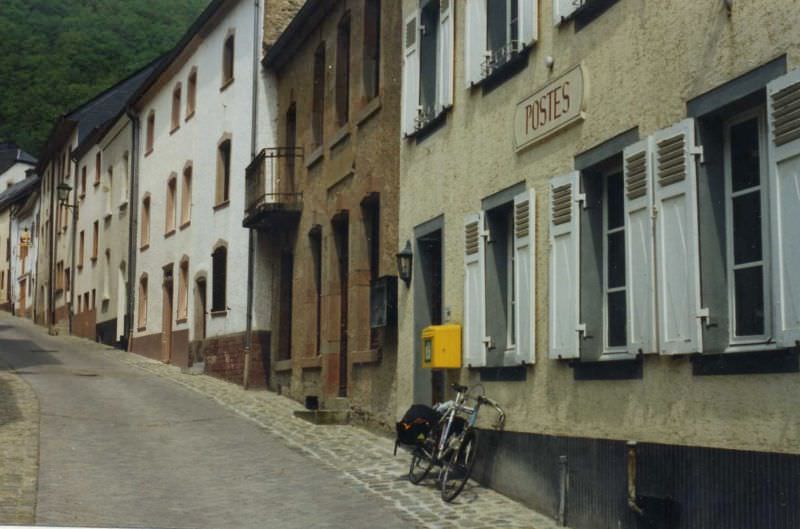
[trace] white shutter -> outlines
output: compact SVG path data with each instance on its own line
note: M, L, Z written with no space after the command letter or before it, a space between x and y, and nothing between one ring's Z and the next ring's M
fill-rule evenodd
M538 38L538 0L518 0L519 39L522 45L527 46L532 45Z
M454 34L454 0L441 0L440 5L440 17L439 38L437 43L439 62L438 60L439 67L437 71L437 96L438 110L449 108L453 103L453 78Z
M769 144L768 148L771 248L773 301L774 339L781 346L794 347L800 339L800 268L800 70L795 70L767 85Z
M653 135L654 161L654 197L656 216L656 236L657 289L660 354L673 354L702 352L702 338L701 327L704 314L700 306L700 286L696 170L695 153L700 151L695 147L694 120L687 119L669 128L658 131Z
M465 82L468 89L473 85L479 83L483 77L482 66L486 56L487 26L486 16L487 0L466 0L465 29Z
M513 365L522 363L529 364L535 363L535 259L536 233L536 207L534 190L527 190L514 197L514 251L515 325L515 339L514 358L506 358L505 365Z
M558 26L566 19L570 17L578 8L582 6L585 0L553 0L553 7L554 25Z
M465 217L465 268L463 354L465 366L480 367L486 365L486 351L489 340L486 335L485 300L485 245L486 235L483 212L470 214Z
M655 274L653 254L653 222L652 218L653 192L652 138L648 138L626 148L623 153L624 165L624 190L626 273L628 328L628 351L632 354L657 352L655 340Z
M579 173L576 171L553 178L550 185L551 198L550 243L550 283L549 287L550 325L550 358L578 358L580 345L579 304L579 284L580 278L579 255L580 232L579 181Z
M404 52L402 98L402 133L407 136L413 134L416 129L416 119L418 114L419 100L419 55L418 51L419 33L419 18L417 10L405 20L404 31Z

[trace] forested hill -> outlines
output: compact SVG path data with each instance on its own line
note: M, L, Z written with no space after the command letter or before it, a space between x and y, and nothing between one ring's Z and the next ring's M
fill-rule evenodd
M173 46L210 0L0 0L0 140L12 139L35 156L46 139L55 119L142 67Z

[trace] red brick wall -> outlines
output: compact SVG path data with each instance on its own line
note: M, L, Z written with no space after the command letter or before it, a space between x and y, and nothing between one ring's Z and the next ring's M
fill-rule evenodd
M96 310L92 309L93 310L84 311L78 314L73 317L73 328L72 330L74 335L92 340L96 340Z
M195 342L192 347L198 347L205 360L205 372L210 375L239 384L243 383L244 369L244 356L245 336L244 332L228 335L208 338L200 343ZM256 387L266 387L267 381L270 335L268 331L253 331L253 339L250 364L249 385Z

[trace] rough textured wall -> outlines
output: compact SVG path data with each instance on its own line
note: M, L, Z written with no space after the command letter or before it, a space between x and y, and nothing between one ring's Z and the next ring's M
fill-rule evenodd
M642 440L761 450L800 451L800 431L796 426L800 374L693 377L689 357L644 359L644 379L615 381L575 381L567 363L548 360L548 179L572 170L575 155L635 126L642 137L686 117L686 101L785 53L789 69L800 65L800 50L793 30L800 22L800 13L794 3L769 0L734 2L730 18L722 2L621 0L582 30L575 33L573 23L552 27L552 1L540 2L539 38L530 55L528 67L490 92L464 88L464 8L456 3L455 102L444 126L420 142L403 141L401 157L400 240L413 238L413 227L444 213L444 306L451 308L453 322L463 321L463 220L466 213L479 211L482 198L523 180L537 191L536 300L536 366L528 369L526 382L484 382L486 391L507 407L509 430L559 435ZM586 119L517 155L513 150L512 127L515 104L577 64L584 66L587 80ZM413 356L413 291L401 288L397 415L401 414L412 398ZM478 374L462 371L461 380L476 382ZM406 15L418 4L415 0L403 0ZM548 55L555 59L552 72L544 64Z
M305 2L305 0L265 0L263 40L265 46L268 47L274 43L295 15Z

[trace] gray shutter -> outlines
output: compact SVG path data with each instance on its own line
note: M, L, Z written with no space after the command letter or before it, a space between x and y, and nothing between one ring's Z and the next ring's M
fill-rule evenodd
M487 0L466 0L465 27L465 80L467 89L480 82L483 77L482 66L486 56L487 28L486 16Z
M437 90L437 113L443 109L451 107L453 103L454 25L454 12L455 2L452 0L441 0L440 7L440 19L439 36L437 44L438 49Z
M696 169L695 153L699 152L695 145L694 120L687 119L669 128L658 131L653 135L654 149L654 199L656 211L656 246L659 347L661 354L677 354L702 352L702 319L709 315L700 307L700 284Z
M571 16L578 8L582 6L585 0L553 0L553 15L554 25L556 26L560 25L563 21Z
M465 366L480 367L486 365L486 352L489 340L486 334L485 301L485 247L486 233L483 212L468 214L465 218L465 278L464 301L463 357Z
M413 14L406 19L404 26L404 52L402 98L402 133L407 136L413 134L416 130L416 122L419 106L419 55L418 51L419 33L419 14L416 9Z
M515 295L515 341L514 358L506 358L505 365L526 364L535 364L535 326L536 322L535 305L535 258L536 236L536 212L535 191L531 189L523 192L516 196L514 200L514 265L515 279L514 283Z
M518 4L519 36L521 45L530 46L538 39L538 0L517 0Z
M579 244L580 240L579 173L575 171L552 179L550 185L550 259L549 304L550 312L549 333L550 346L549 357L556 359L579 358L580 354L579 296L580 278Z
M771 248L772 291L774 338L780 346L793 347L800 341L800 261L800 70L795 70L767 84L769 141L768 145Z

